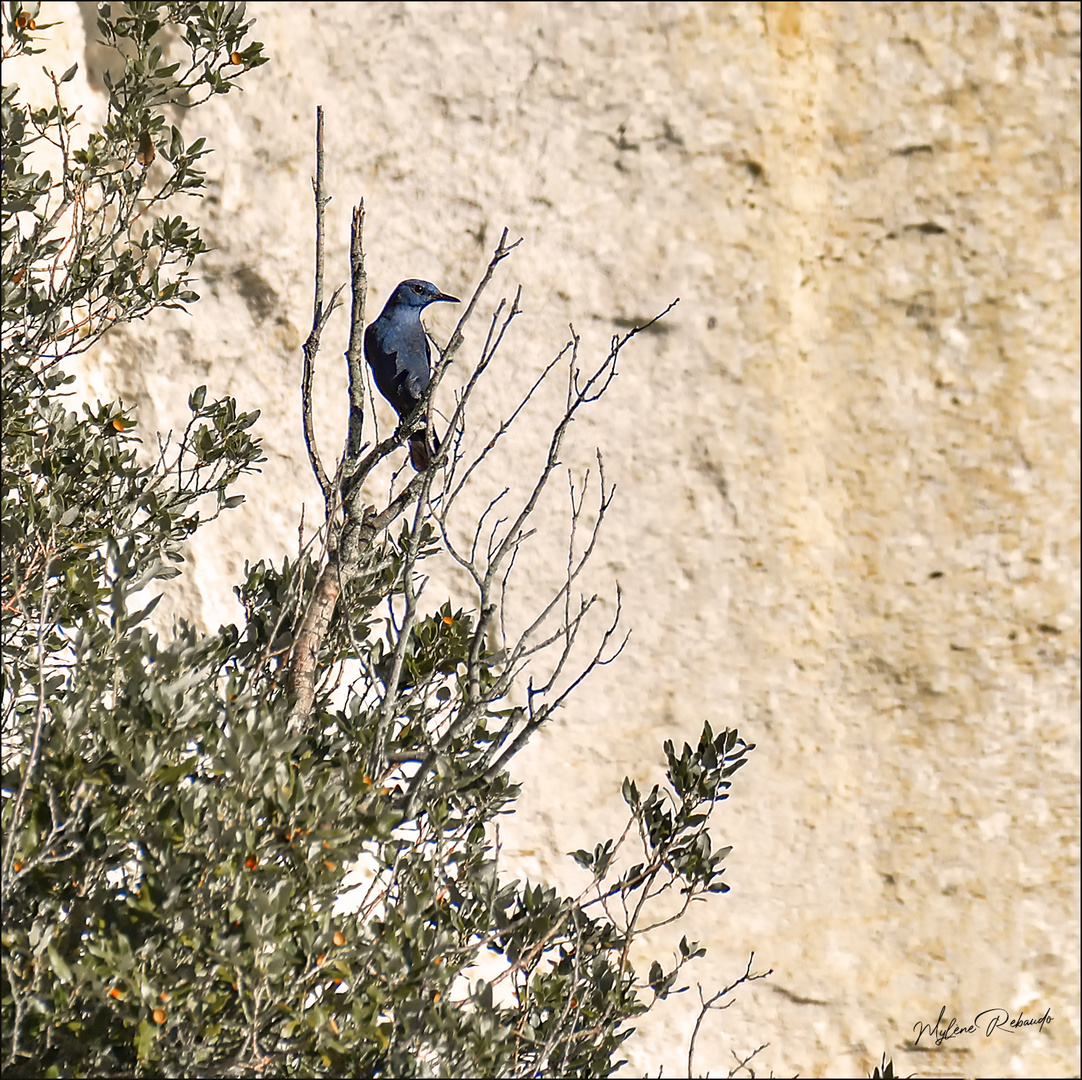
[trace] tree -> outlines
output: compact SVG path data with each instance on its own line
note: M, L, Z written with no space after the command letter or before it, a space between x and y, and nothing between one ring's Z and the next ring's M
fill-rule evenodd
M539 499L557 473L561 443L571 421L605 393L634 328L584 372L575 334L506 421L471 441L468 402L512 330L520 298L498 304L431 468L408 479L393 476L387 498L373 505L370 480L420 425L495 272L516 246L503 237L439 362L428 398L387 437L374 436L359 348L366 310L362 205L355 212L351 250L350 421L345 449L333 473L322 465L311 417L310 384L321 341L339 294L324 302L322 136L317 147L317 249L313 330L306 345L302 413L311 462L325 498L325 522L294 559L245 566L243 623L206 634L180 621L167 641L147 629L146 586L179 573L182 542L242 497L230 491L261 460L253 413L194 389L186 431L147 462L138 456L135 417L120 401L71 414L63 403L67 361L115 325L196 300L188 276L203 242L179 216L138 232L146 212L199 187L202 139L188 145L164 119L167 105L195 106L265 60L239 4L101 4L98 30L125 58L123 75L109 85L109 121L77 151L61 88L75 69L53 79L55 102L34 110L3 88L3 611L3 1062L12 1075L609 1075L633 1019L679 988L683 967L705 950L683 938L677 956L637 974L629 952L643 932L679 918L698 896L724 892L724 856L710 841L710 817L752 748L734 731L705 726L696 746L665 744L666 782L644 793L625 779L628 824L620 836L572 854L590 878L578 896L500 877L497 820L515 801L508 763L588 674L620 653L619 607L598 648L578 657L579 634L596 606L576 590L613 497L599 453L596 481L571 482L566 579L518 633L503 629L503 599ZM514 509L506 492L471 522L461 497L542 384L566 370L567 393L531 489ZM425 608L422 562L442 550L467 571L474 595ZM6 5L4 56L33 52L36 7ZM44 139L60 151L61 174L35 172L34 145ZM186 62L163 63L166 42L178 30ZM346 872L366 868L366 884L345 903ZM704 1005L700 1019L734 988L756 976L748 971Z

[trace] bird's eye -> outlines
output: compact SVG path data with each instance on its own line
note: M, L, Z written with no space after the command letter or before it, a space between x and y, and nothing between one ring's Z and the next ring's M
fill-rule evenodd
M423 287L417 283L412 286L414 292L420 295L423 291Z

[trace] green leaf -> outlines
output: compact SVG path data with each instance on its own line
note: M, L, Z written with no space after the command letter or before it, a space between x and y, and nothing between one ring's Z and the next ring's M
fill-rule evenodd
M47 950L51 965L61 982L68 983L73 980L73 975L71 970L67 964L59 954L55 946L51 943L49 943Z
M155 1026L145 1019L141 1019L138 1026L138 1033L135 1042L136 1051L139 1058L143 1060L149 1058L157 1034Z

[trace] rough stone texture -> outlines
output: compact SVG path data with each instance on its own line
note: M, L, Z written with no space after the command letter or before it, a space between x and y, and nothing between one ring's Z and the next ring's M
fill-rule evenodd
M563 854L621 828L620 778L654 781L663 738L693 738L704 718L735 725L759 746L719 816L733 890L655 941L663 956L685 930L710 949L695 975L708 992L742 973L750 949L775 975L739 992L736 1007L708 1018L697 1045L697 1071L718 1075L761 1042L760 1069L811 1076L858 1075L887 1050L902 1075L1077 1075L1079 1044L1079 13L1077 5L598 5L594 4L250 4L273 62L247 78L244 90L183 119L187 136L205 133L216 148L207 199L185 209L213 244L195 317L165 316L111 338L86 364L89 389L138 401L148 429L176 424L196 383L262 409L268 461L246 504L197 543L176 609L212 625L239 617L230 593L244 562L293 550L300 505L319 506L298 430L299 346L310 320L313 107L327 107L330 279L345 278L349 203L364 195L373 309L400 278L419 275L466 296L504 224L527 240L497 285L524 283L527 315L478 407L479 423L492 423L576 325L586 355L601 355L613 331L682 297L663 332L635 339L611 395L577 432L566 462L581 469L599 443L619 492L590 587L622 582L632 639L621 661L597 675L518 764L525 795L502 837L512 868L571 888L582 879ZM662 1006L628 1046L632 1070L682 1071L696 1003L694 989ZM911 1051L914 1023L934 1021L942 1006L962 1023L991 1006L1055 1017L1043 1032L972 1034ZM100 112L101 54L80 35L93 5L54 4L56 52L84 62L72 93ZM322 446L333 453L344 431L343 317L326 335L316 404ZM560 572L566 500L553 499L515 602L523 611ZM536 463L546 428L538 411L500 468L517 480ZM450 572L428 586L434 600L461 586ZM428 324L446 335L452 313L433 310Z

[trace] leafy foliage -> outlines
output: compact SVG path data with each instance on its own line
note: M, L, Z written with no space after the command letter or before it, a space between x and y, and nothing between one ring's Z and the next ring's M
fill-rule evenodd
M98 30L123 58L123 72L109 81L109 121L77 151L60 89L75 70L53 80L56 102L38 109L19 104L17 86L3 91L3 611L3 1061L9 1075L609 1075L635 1018L678 989L681 970L705 950L683 938L677 956L639 976L628 958L637 937L680 916L697 896L722 892L725 855L709 837L711 817L752 748L733 731L704 727L697 746L665 744L666 779L644 795L626 779L627 826L619 837L573 854L590 879L578 896L500 876L497 823L518 794L504 767L509 756L567 695L552 690L592 599L538 645L499 649L488 638L493 581L505 583L537 494L477 571L482 604L417 608L421 562L449 539L445 513L381 531L364 550L316 656L320 682L311 716L298 716L284 672L301 617L328 565L323 553L245 567L242 622L205 634L180 621L167 642L149 630L147 587L179 573L182 542L239 499L234 485L261 460L254 415L195 389L180 442L141 460L133 415L118 402L68 411L64 362L116 324L194 300L186 276L203 243L179 216L135 232L149 210L200 185L201 139L186 146L160 110L228 91L239 73L264 61L239 4L101 4ZM555 670L517 707L509 701L514 677L552 641L561 649ZM33 52L36 6L6 5L4 56ZM563 427L608 384L577 381L573 369ZM62 175L35 172L34 144L46 140L61 150ZM155 187L148 141L168 165ZM593 542L579 561L569 553L566 595Z
M75 148L76 113L63 105L61 87L76 75L75 64L58 77L50 72L55 101L35 108L19 102L16 84L3 89L3 347L5 366L54 359L87 349L112 325L144 316L159 307L180 307L198 298L189 285L189 269L205 247L197 231L179 217L150 217L175 194L198 192L205 178L197 164L209 151L201 137L186 145L179 128L166 122L166 106L191 108L215 94L227 93L244 72L266 62L260 42L245 43L251 23L245 23L243 3L133 3L99 6L98 30L124 61L120 75L103 75L109 93L108 117L101 130L90 133L83 147ZM4 58L33 51L33 15L39 5L13 3L6 6ZM178 26L188 54L184 61L164 63L163 42ZM60 173L35 170L35 151L47 143L60 152Z

